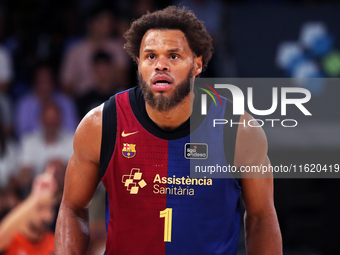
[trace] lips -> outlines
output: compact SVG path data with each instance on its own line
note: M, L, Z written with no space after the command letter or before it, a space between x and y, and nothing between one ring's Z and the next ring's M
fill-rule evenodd
M157 74L152 80L152 84L155 90L160 91L164 91L168 89L172 83L172 78L167 75L161 74Z
M154 84L159 83L168 83L166 84L172 83L172 79L167 75L162 74L158 74L160 75L156 75L152 80L153 85Z

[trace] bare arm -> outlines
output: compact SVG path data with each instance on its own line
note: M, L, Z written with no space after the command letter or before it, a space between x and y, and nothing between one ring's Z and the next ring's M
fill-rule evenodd
M0 224L0 252L4 251L8 246L11 242L13 238L16 234L20 233L24 234L27 238L34 236L29 227L29 223L33 217L37 217L36 213L40 206L52 206L54 202L54 197L57 185L52 173L47 171L43 174L37 177L34 181L32 191L28 198L10 212L6 216Z
M39 202L37 197L29 196L28 198L10 212L6 216L3 220L0 225L0 253L7 249L11 242L14 236L19 233L23 233L28 231L27 227L28 219L32 217L32 213Z
M282 254L282 239L273 199L273 183L272 174L268 174L263 178L254 178L257 176L242 176L247 178L242 178L241 182L242 190L242 194L246 211L244 216L247 254L252 255L278 255ZM270 162L267 153L268 147L266 137L261 127L247 127L239 126L236 143L235 156L235 166L256 166L265 165L269 166ZM241 117L241 121L246 120L246 124L252 118L248 113Z
M60 208L56 227L55 242L55 255L79 254L83 255L87 253L89 238L88 207L93 197L100 180L98 172L99 168L102 127L102 106L99 106L87 114L79 125L74 138L74 153L69 163L66 171L65 182L63 197Z

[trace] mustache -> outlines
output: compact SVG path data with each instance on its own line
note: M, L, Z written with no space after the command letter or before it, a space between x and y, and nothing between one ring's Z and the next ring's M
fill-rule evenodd
M163 75L168 76L173 82L175 80L174 77L167 72L163 71L159 71L153 75L150 80L150 83L152 83L152 79L153 80L155 76L159 75Z

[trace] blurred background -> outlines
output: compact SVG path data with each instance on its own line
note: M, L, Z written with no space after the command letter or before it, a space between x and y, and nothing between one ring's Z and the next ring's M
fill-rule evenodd
M148 11L153 11L172 4L188 6L202 20L214 40L215 53L203 77L264 78L340 78L340 2L336 0L187 0L181 1L129 0L125 1L73 0L1 0L0 5L0 222L13 212L15 207L38 193L32 191L32 183L45 169L47 165L53 165L57 199L50 205L53 217L41 217L43 224L33 223L36 219L28 220L27 224L41 236L42 232L53 233L56 215L62 194L63 179L67 163L72 153L72 139L78 123L89 110L105 101L113 94L137 85L136 76L136 67L123 49L124 40L122 36L132 21ZM339 212L340 181L336 179L275 179L275 202L283 237L284 255L340 255L339 231L340 227ZM310 158L322 158L325 163L339 163L340 143L321 142L311 146L303 142L284 146L283 140L269 137L269 156L273 165L286 162L307 163ZM104 199L105 189L100 185L90 211L91 244L90 255L103 254L106 236L105 225ZM332 94L336 103L337 94L323 82L303 85L316 97L325 99ZM315 107L322 113L331 110L339 116L340 104L325 106L321 103ZM338 121L330 114L325 117L327 122ZM1 250L0 239L0 255L10 249L10 245ZM244 245L240 245L240 255L245 254ZM335 130L332 135L340 134Z

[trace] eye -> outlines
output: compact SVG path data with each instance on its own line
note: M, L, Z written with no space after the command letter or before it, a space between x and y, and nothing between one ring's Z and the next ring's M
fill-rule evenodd
M173 59L174 60L179 58L179 56L175 54L173 54L172 56L171 54L171 59Z
M150 53L147 57L148 59L153 60L155 59L155 55L151 54Z

